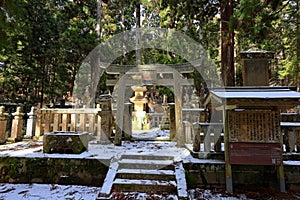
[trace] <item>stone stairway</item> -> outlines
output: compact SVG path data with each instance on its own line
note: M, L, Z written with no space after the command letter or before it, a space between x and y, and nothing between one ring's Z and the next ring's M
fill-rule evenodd
M147 155L133 154L123 154L120 159L111 160L110 166L99 195L97 199L109 199L113 191L122 192L139 192L143 193L147 192L156 193L166 193L174 195L179 199L187 199L188 197L184 169L181 162L174 162L174 157L170 156Z

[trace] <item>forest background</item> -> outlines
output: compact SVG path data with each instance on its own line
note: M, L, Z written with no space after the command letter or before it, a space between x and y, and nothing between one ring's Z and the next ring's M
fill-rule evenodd
M97 46L117 34L134 28L155 27L174 29L182 32L201 44L218 68L226 86L242 86L242 77L239 53L249 49L259 49L276 53L270 65L270 85L293 85L300 89L300 13L298 0L138 0L124 1L116 0L0 0L0 102L22 103L27 107L52 101L57 101L69 92L73 91L76 74L84 58ZM183 58L171 52L157 49L143 49L138 52L132 52L125 54L114 61L114 64L130 65L154 63L165 64L178 64L187 62ZM105 83L109 75L104 74L101 78L98 88L98 95L107 90ZM197 90L204 86L200 75L195 72L191 75L195 80Z

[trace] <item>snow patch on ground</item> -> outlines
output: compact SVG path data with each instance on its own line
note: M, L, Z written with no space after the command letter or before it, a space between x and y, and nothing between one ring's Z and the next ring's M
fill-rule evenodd
M169 138L169 130L161 130L157 128L154 128L150 130L133 130L132 135L133 138L146 139L153 139L158 137L165 138Z
M182 161L186 163L213 163L224 164L224 161L220 160L200 159L192 157L186 148L180 148L176 147L176 142L148 141L144 141L122 142L122 146L115 146L112 144L102 145L92 142L89 145L89 150L80 154L47 154L43 153L42 141L33 141L29 140L10 144L0 145L0 156L32 157L71 158L84 158L106 159L119 158L124 154L154 155L167 156L174 156L176 161ZM27 199L34 200L51 199L55 200L60 199L85 200L96 199L101 189L100 187L94 187L71 185L45 184L18 184L0 183L0 200L16 200ZM223 192L201 189L193 189L188 191L191 199L236 200L251 199L244 194L238 194L234 196L231 196ZM132 199L146 200L157 199L177 199L176 196L168 194L140 193L124 193L116 192L111 196L115 199L130 199L129 196ZM134 131L132 136L142 138L168 137L169 131L150 130L152 131ZM284 161L284 165L300 165L300 161ZM258 200L262 198L254 198Z
M0 184L0 200L23 200L27 199L32 200L57 200L61 199L70 200L89 200L96 199L98 195L101 188L97 187L93 187L70 185L45 184L44 184Z
M175 195L170 194L166 193L159 193L161 194L152 193L151 191L147 193L128 192L113 192L111 196L110 195L110 199L115 200L131 199L138 200L178 200L177 196Z

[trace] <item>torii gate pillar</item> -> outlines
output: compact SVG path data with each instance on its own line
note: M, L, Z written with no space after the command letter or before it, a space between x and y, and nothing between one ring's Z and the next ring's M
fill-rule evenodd
M182 147L184 144L183 125L182 122L182 95L181 79L178 73L174 72L176 73L173 73L174 81L174 86L175 104L175 114L176 134L177 147ZM179 83L181 84L178 84Z

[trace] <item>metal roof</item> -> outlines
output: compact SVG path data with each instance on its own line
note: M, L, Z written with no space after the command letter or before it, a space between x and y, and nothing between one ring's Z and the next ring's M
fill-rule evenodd
M279 108L283 108L287 109L300 104L300 93L293 91L296 87L262 87L236 87L214 88L209 89L209 95L205 98L204 105L208 105L212 99L216 100L217 104L222 105L227 105L227 106L231 105L234 107L228 107L228 109L237 108L272 108L270 107Z
M231 87L229 88L214 88L210 90L210 93L221 99L300 99L300 93L290 90L294 88L289 89L289 87L237 87L235 88Z

